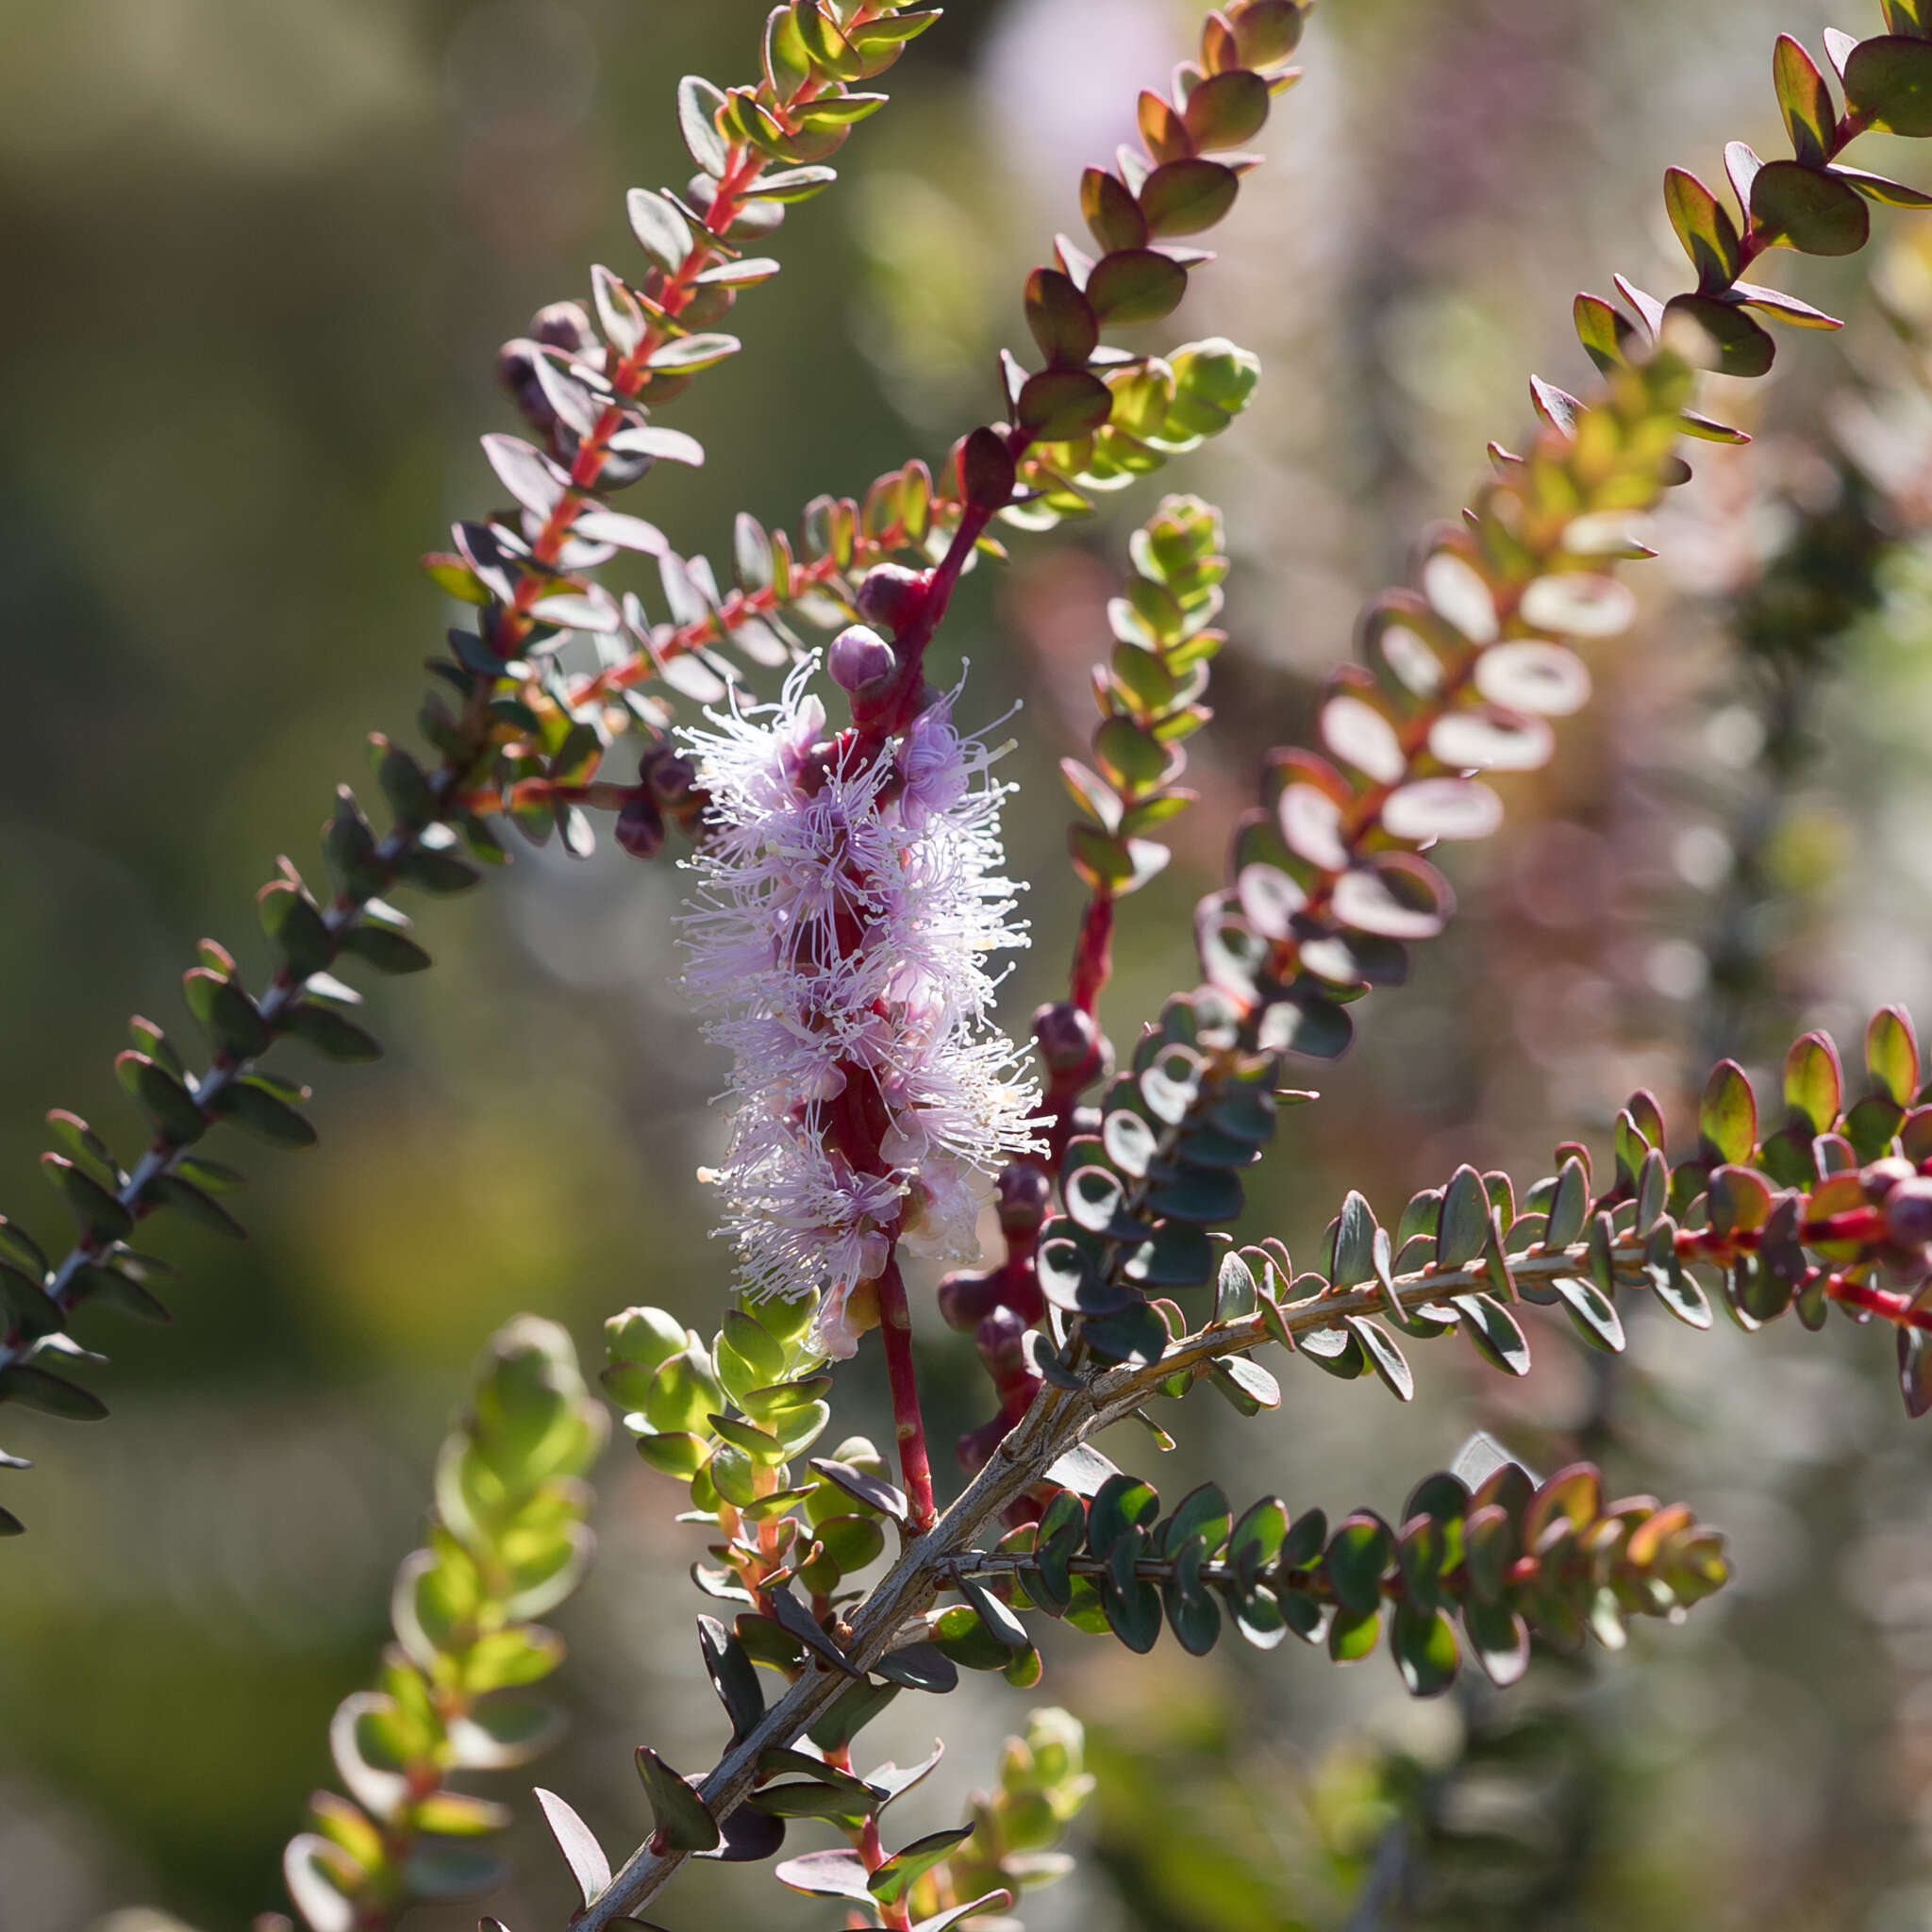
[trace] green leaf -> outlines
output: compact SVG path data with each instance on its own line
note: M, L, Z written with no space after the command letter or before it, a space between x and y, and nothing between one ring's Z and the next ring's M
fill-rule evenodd
M1202 1582L1200 1574L1204 1557L1204 1543L1197 1539L1180 1543L1174 1573L1162 1580L1162 1597L1168 1622L1182 1648L1193 1657L1210 1653L1220 1637L1222 1622L1219 1608Z
M763 1715L766 1705L755 1665L741 1644L716 1619L701 1614L697 1620L701 1652L708 1675L733 1725L732 1739L734 1743L749 1734Z
M818 134L841 129L868 117L885 105L888 97L879 93L846 93L834 96L821 96L793 109L793 117L802 131L808 134Z
M1141 1655L1152 1650L1158 1641L1163 1619L1162 1596L1153 1584L1134 1574L1134 1564L1146 1549L1146 1533L1138 1526L1127 1530L1113 1545L1107 1573L1100 1579L1100 1604L1108 1628L1126 1647Z
M1441 1206L1437 1245L1437 1261L1443 1270L1458 1270L1466 1268L1481 1255L1488 1242L1491 1217L1491 1204L1480 1174L1466 1164L1457 1170L1445 1191Z
M1842 1103L1842 1072L1836 1046L1826 1034L1817 1031L1804 1036L1791 1046L1784 1064L1783 1091L1786 1106L1814 1135L1829 1131L1837 1122Z
M858 1851L849 1848L814 1852L775 1866L774 1874L781 1884L810 1896L851 1899L861 1904L870 1904L872 1896L868 1889L869 1873Z
M951 1605L932 1622L932 1642L942 1656L964 1669L981 1672L1004 1670L1019 1647L999 1640L970 1603Z
M1070 442L1094 432L1108 422L1113 404L1112 392L1101 379L1081 368L1055 368L1031 375L1023 386L1015 406L1018 423L1039 442Z
M170 1206L179 1209L203 1226L233 1239L242 1239L245 1231L240 1223L207 1191L205 1186L190 1176L189 1171L212 1164L182 1162L183 1173L157 1174L144 1185L142 1198L152 1206Z
M1259 1291L1253 1273L1240 1254L1230 1250L1223 1256L1218 1273L1214 1319L1217 1324L1234 1323L1255 1312L1259 1301Z
M1486 1293L1454 1295L1449 1301L1462 1317L1461 1329L1469 1341L1492 1366L1518 1376L1527 1374L1530 1365L1529 1349L1521 1330L1506 1308Z
M211 1109L272 1143L290 1148L304 1148L316 1144L317 1135L314 1126L260 1076L245 1075L229 1081L210 1095Z
M272 1042L274 1034L249 995L235 981L206 967L196 967L184 975L184 992L188 1006L215 1047L237 1059L248 1059L263 1053Z
M1775 346L1770 335L1739 306L1702 292L1674 296L1667 306L1667 313L1693 320L1710 340L1719 374L1751 379L1767 374L1775 358Z
M1087 1547L1092 1556L1105 1559L1129 1528L1150 1528L1160 1513L1158 1494L1152 1485L1129 1474L1116 1473L1103 1483L1087 1508Z
M961 1575L957 1579L958 1590L978 1616L982 1624L994 1640L1009 1651L1030 1648L1030 1641L1024 1624L1013 1610L979 1579L971 1575Z
M136 1099L159 1138L175 1146L190 1145L207 1132L208 1124L195 1102L181 1082L147 1056L128 1050L116 1057L115 1069L122 1085Z
M1828 87L1806 49L1789 34L1779 34L1774 57L1774 79L1779 106L1797 161L1815 165L1825 160L1833 140L1837 118Z
M1851 183L1855 190L1879 205L1916 209L1932 208L1932 195L1887 177L1839 162L1834 165L1834 173Z
M1191 1540L1200 1539L1208 1557L1214 1555L1228 1537L1231 1512L1224 1492L1214 1482L1206 1482L1188 1493L1158 1530L1158 1553L1171 1554Z
M277 1024L280 1030L308 1043L329 1059L345 1063L368 1062L382 1057L383 1048L372 1034L341 1013L339 1008L322 1000L305 999L281 1012Z
M909 1932L950 1932L968 1919L1002 1910L1012 1904L1012 1893L1005 1889L997 1889L972 1900L945 1909L930 1917L915 1922Z
M1269 108L1269 89L1260 75L1243 67L1212 75L1198 83L1188 97L1182 111L1182 123L1198 146L1223 149L1241 148L1253 140L1266 124Z
M1141 1289L1188 1288L1201 1285L1214 1277L1218 1264L1217 1253L1205 1229L1191 1223L1168 1219L1156 1227L1153 1237L1131 1252L1122 1270L1127 1281Z
M1143 1206L1147 1213L1174 1217L1189 1222L1211 1225L1231 1223L1241 1215L1244 1200L1242 1184L1235 1174L1224 1168L1193 1167L1177 1162L1148 1192Z
M826 1753L846 1748L860 1730L899 1694L897 1685L862 1678L850 1686L808 1729L809 1740Z
M1673 227L1697 273L1701 288L1711 290L1726 288L1741 268L1741 248L1735 223L1728 212L1699 178L1681 168L1668 168L1665 178L1665 204Z
M1359 1339L1371 1366L1391 1393L1404 1403L1412 1401L1415 1391L1413 1372L1396 1342L1376 1323L1359 1315L1344 1317L1347 1325Z
M1854 254L1863 247L1870 234L1870 212L1866 202L1850 184L1827 170L1792 159L1767 162L1753 179L1750 210L1755 230L1774 243L1812 255L1832 256Z
M1677 1257L1674 1245L1675 1226L1668 1221L1659 1223L1645 1244L1644 1272L1657 1297L1673 1315L1693 1328L1707 1329L1711 1324L1711 1311L1705 1292Z
M1374 1237L1379 1230L1368 1203L1358 1191L1350 1191L1336 1226L1330 1271L1331 1284L1338 1289L1355 1288L1375 1278Z
M1422 1610L1407 1601L1396 1605L1390 1635L1391 1647L1407 1689L1416 1697L1434 1697L1449 1689L1457 1674L1459 1658L1454 1628L1441 1609Z
M1041 352L1055 367L1068 372L1083 371L1098 341L1098 325L1090 304L1071 278L1058 270L1035 269L1026 281L1024 297L1027 324ZM1056 436L1045 436L1046 441L1068 440ZM1023 402L1022 420L1026 420ZM1107 420L1104 411L1098 420Z
M1102 326L1120 326L1160 320L1174 311L1185 295L1188 278L1185 269L1170 258L1147 248L1118 250L1103 258L1089 275L1084 293Z
M1394 1537L1388 1524L1371 1511L1357 1511L1346 1518L1330 1538L1324 1559L1325 1571L1337 1599L1343 1609L1357 1618L1372 1614L1380 1605L1382 1579L1394 1554Z
M837 171L830 166L814 163L761 175L756 185L758 198L788 206L801 202L820 192L838 179Z
M0 1368L0 1401L16 1401L25 1407L67 1421L99 1421L108 1414L108 1407L91 1391L31 1363L18 1363Z
M257 906L261 926L282 954L291 976L302 981L332 964L337 945L318 908L302 890L286 879L264 887L258 895Z
M1932 135L1932 42L1889 34L1863 41L1851 51L1842 68L1847 112L1874 130L1914 137Z
M1866 1033L1866 1067L1874 1085L1902 1109L1910 1105L1918 1083L1919 1051L1911 1021L1902 1007L1886 1007L1873 1017ZM1910 42L1923 47L1932 57L1932 42Z
M1147 231L1155 236L1167 237L1191 234L1214 227L1229 211L1238 196L1240 181L1234 170L1199 156L1167 162L1155 169L1142 185L1138 200ZM1125 242L1126 246L1138 246L1141 237Z
M363 906L360 917L340 936L341 949L360 958L383 973L398 974L426 970L432 962L429 954L407 936L408 918L378 900L371 900Z
M680 81L677 92L677 111L680 132L691 157L701 170L715 178L723 176L728 164L728 147L717 127L716 114L724 105L724 94L711 83L698 75L687 75Z
M576 1883L587 1907L609 1886L611 1875L608 1860L592 1832L572 1807L555 1793L537 1787L535 1793L549 1829Z
M1380 1610L1376 1607L1358 1613L1343 1609L1338 1610L1329 1625L1328 1645L1330 1656L1337 1662L1354 1662L1373 1653L1380 1629Z
M667 198L643 188L634 188L627 193L626 211L635 237L655 266L668 274L675 273L693 248L693 238L684 218Z
M1081 207L1090 231L1104 253L1143 247L1149 238L1147 222L1135 197L1117 175L1091 166L1084 171L1081 183Z
M740 340L727 334L712 332L674 338L653 352L648 365L653 372L691 374L709 368L740 352L741 345Z
M128 1208L67 1157L50 1153L41 1156L42 1172L62 1194L85 1236L97 1241L109 1242L125 1238L132 1229L134 1220Z
M1624 1346L1624 1331L1614 1304L1591 1283L1574 1276L1555 1277L1550 1284L1559 1297L1578 1334L1590 1344L1610 1354L1621 1353Z
M1757 1131L1756 1104L1748 1079L1734 1060L1721 1060L1709 1076L1700 1108L1700 1132L1718 1160L1734 1164L1747 1164L1757 1144Z
M1507 1605L1471 1599L1464 1602L1461 1611L1464 1631L1476 1657L1493 1684L1506 1689L1520 1680L1529 1660L1529 1633L1522 1618Z
M1272 1374L1241 1355L1209 1360L1208 1378L1211 1386L1241 1414L1250 1418L1265 1410L1280 1407L1280 1386Z
M635 1757L654 1818L654 1838L660 1839L664 1849L681 1852L705 1852L716 1848L721 1839L720 1829L698 1793L655 1752L640 1745Z
M901 1849L872 1873L866 1884L869 1893L889 1907L903 1901L918 1878L944 1859L955 1848L971 1837L975 1827L970 1824L926 1835Z

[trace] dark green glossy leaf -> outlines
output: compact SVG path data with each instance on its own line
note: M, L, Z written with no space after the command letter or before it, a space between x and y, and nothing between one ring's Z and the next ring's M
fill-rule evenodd
M1863 197L1848 183L1824 167L1808 166L1795 159L1767 162L1753 179L1750 208L1755 230L1775 243L1813 255L1831 256L1856 253L1865 244L1870 233L1870 210Z
M1462 1317L1461 1331L1489 1363L1518 1377L1528 1373L1531 1357L1523 1333L1507 1309L1488 1294L1478 1293L1451 1296L1451 1304Z
M1848 55L1842 70L1847 111L1866 125L1877 130L1914 137L1932 135L1932 42L1897 35L1885 35L1860 42Z

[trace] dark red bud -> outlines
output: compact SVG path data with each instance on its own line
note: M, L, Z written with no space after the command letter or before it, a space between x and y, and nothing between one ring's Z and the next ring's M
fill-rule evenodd
M1033 1016L1033 1034L1047 1068L1056 1073L1070 1074L1081 1071L1096 1058L1100 1044L1099 1027L1091 1016L1067 1001L1041 1006Z
M640 794L632 797L619 813L614 825L614 836L618 844L632 857L642 859L654 858L663 845L665 835L663 821L656 804L646 795Z
M990 427L980 427L966 438L959 452L959 468L963 493L968 507L989 516L1005 508L1011 498L1016 481L1016 464L1004 435Z
M587 312L581 305L573 301L559 301L546 306L538 311L532 322L531 334L538 341L573 355L596 345L597 338Z
M930 574L915 572L898 564L889 562L877 565L863 578L855 600L860 617L895 634L902 633L924 608Z
M640 777L658 804L666 808L675 809L690 802L696 788L696 769L691 760L676 753L669 745L659 745L644 756L640 764Z
M1014 1310L1002 1306L990 1310L976 1326L975 1342L980 1354L990 1366L1010 1367L1025 1365L1021 1344L1027 1326Z
M979 1428L959 1437L957 1451L958 1459L962 1470L969 1476L976 1474L987 1463L1013 1424L1007 1416L999 1413Z
M1888 1239L1900 1248L1918 1248L1932 1242L1932 1179L1914 1177L1899 1180L1884 1197L1882 1204Z
M1002 1171L996 1182L996 1208L1001 1228L1008 1235L1034 1232L1042 1224L1051 1206L1051 1182L1045 1172L1025 1162L1013 1162Z
M898 659L891 645L875 631L865 625L852 625L843 629L833 641L827 656L827 668L833 682L849 693L858 693L883 686L898 670Z
M937 1298L941 1316L950 1327L961 1332L973 1331L997 1304L1001 1290L999 1275L971 1272L961 1272L947 1275L938 1284Z
M504 344L497 356L497 375L526 423L546 437L558 421L536 377L534 353L525 341L515 341Z
M1917 1170L1913 1164L1896 1156L1889 1156L1874 1160L1863 1169L1860 1177L1866 1191L1867 1198L1874 1203L1884 1200L1891 1188L1900 1182L1916 1177Z

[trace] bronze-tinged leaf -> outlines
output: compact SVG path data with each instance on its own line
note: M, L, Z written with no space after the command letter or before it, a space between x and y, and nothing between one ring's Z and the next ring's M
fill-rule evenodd
M1827 168L1783 160L1764 164L1752 181L1750 208L1754 231L1773 243L1812 255L1832 256L1857 254L1870 237L1870 209L1864 198L1845 180Z

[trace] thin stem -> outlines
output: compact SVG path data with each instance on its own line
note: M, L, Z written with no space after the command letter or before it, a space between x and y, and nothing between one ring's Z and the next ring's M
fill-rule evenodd
M1095 888L1078 932L1070 978L1070 995L1073 1003L1088 1015L1094 1015L1099 997L1111 976L1111 946L1114 925L1114 895L1106 889Z
M937 1515L923 1415L917 1389L911 1345L911 1324L908 1298L894 1252L877 1284L882 1336L890 1380L900 1466L911 1513L910 1526L916 1534L930 1528Z

